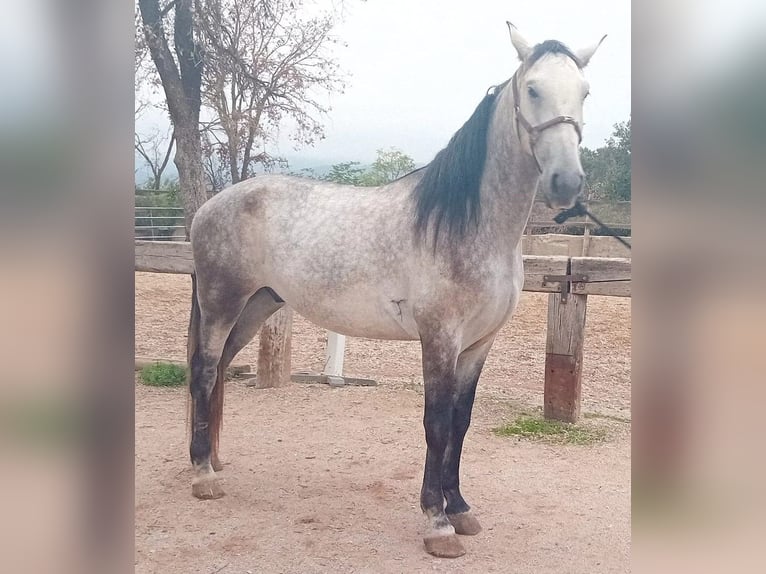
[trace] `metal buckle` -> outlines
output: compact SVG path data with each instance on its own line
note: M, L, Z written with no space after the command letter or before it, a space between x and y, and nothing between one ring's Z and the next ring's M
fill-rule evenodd
M543 284L554 283L559 283L560 285L561 302L566 304L570 292L572 291L572 283L582 283L588 281L588 276L584 274L567 274L565 275L543 275Z

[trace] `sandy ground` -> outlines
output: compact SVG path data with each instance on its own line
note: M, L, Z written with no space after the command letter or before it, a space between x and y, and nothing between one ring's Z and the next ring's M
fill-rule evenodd
M421 539L424 524L418 501L424 456L422 379L418 343L348 339L345 373L377 379L378 387L331 388L323 385L292 384L285 388L257 390L237 381L228 382L221 453L225 466L221 476L228 496L216 501L198 501L191 496L185 427L186 390L136 387L136 573L196 573L451 572L566 573L629 572L630 541L630 301L594 296L589 302L584 363L583 411L585 424L606 428L607 440L591 446L556 446L494 436L492 429L521 413L540 409L542 393L547 295L525 293L515 316L498 337L480 381L472 426L466 439L462 468L463 492L485 528L477 537L462 537L468 553L457 560L435 559L424 552ZM190 293L188 276L136 273L136 355L183 359ZM321 370L324 357L324 331L296 317L293 342L293 370ZM251 343L234 362L256 365L257 347Z

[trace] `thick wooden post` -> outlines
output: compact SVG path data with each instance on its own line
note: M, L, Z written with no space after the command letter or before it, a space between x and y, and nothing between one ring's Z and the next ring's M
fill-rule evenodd
M288 307L284 307L275 313L264 323L260 335L260 344L257 368L257 388L277 387L289 383L291 371L291 344L293 311Z
M544 418L576 423L580 413L582 357L587 303L587 295L570 293L563 295L559 293L549 294L544 393Z

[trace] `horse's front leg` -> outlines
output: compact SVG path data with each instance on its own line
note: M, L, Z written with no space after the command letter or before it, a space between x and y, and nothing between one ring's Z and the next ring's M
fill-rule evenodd
M421 493L421 507L428 521L427 529L424 539L425 548L430 554L441 557L457 557L464 554L465 550L445 512L443 488L443 468L453 422L453 398L456 387L455 366L457 352L453 353L448 349L449 344L423 340L423 360L425 395L425 405L424 422L427 450L423 482Z
M459 471L464 438L471 422L471 416L477 384L485 361L494 339L494 335L485 340L480 341L461 353L457 360L456 377L456 391L454 395L451 432L446 450L442 472L442 487L446 502L446 513L457 534L472 535L478 534L482 528L460 491Z

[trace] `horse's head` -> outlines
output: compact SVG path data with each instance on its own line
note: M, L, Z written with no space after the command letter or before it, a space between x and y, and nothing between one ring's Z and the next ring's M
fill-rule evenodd
M565 209L572 206L583 189L584 177L578 150L582 135L584 98L588 95L589 87L582 71L604 38L590 47L575 52L556 41L547 41L531 47L512 24L508 22L512 42L522 63L511 81L514 98L514 118L517 134L525 151L533 157L541 174L539 187L549 207Z

